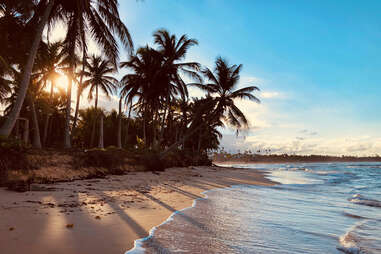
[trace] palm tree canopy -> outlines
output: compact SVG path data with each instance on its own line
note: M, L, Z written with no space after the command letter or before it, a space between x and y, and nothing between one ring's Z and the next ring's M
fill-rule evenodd
M220 57L218 57L216 61L214 71L207 68L203 69L202 72L205 77L209 82L205 84L201 83L196 83L190 84L205 91L212 96L214 96L215 104L215 111L217 115L230 125L237 128L237 130L248 127L249 123L246 117L240 109L235 105L234 100L239 99L248 99L260 104L260 100L252 94L255 91L259 91L259 88L255 86L250 86L238 89L236 89L238 85L240 77L240 72L242 68L242 65L233 65L229 66L228 62Z
M114 35L118 36L123 45L130 51L133 47L133 41L127 28L120 19L118 8L118 0L56 0L55 5L51 14L49 23L50 27L54 25L56 21L62 20L67 24L68 30L64 41L68 52L74 52L76 48L81 47L84 52L88 51L86 46L88 35L100 46L105 54L115 66L118 60L119 52L117 40Z
M148 46L144 47L138 49L135 55L131 56L130 61L121 63L120 67L132 69L133 74L127 74L121 81L123 85L121 95L125 98L125 102L129 101L134 97L138 96L153 108L157 108L163 101L168 101L177 96L184 98L188 97L188 90L186 84L180 74L185 74L198 81L201 82L201 76L196 72L200 69L200 64L195 62L181 62L185 59L186 54L190 47L198 44L196 40L190 39L184 34L178 39L165 30L159 30L154 33L154 41L158 48L154 49Z
M112 62L99 56L92 55L86 64L86 68L83 74L86 79L83 84L83 88L90 88L88 97L90 100L93 99L93 94L94 90L99 89L108 97L113 94L117 87L118 81L113 77L111 75L116 72Z

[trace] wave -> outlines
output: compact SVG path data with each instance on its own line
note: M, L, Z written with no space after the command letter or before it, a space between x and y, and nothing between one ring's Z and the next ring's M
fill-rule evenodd
M366 221L366 220L357 223L348 230L344 235L340 237L339 241L341 245L337 247L337 249L345 253L350 254L364 254L366 253L362 251L358 245L358 240L355 233L356 229L362 226Z
M205 193L219 189L225 189L225 188L215 188L217 189L213 189L205 191L200 194L204 195L204 197L202 198L198 198L193 201L192 206L184 208L184 209L173 212L166 220L159 225L154 227L149 231L149 235L148 236L134 241L134 247L131 249L125 252L125 254L141 254L145 253L146 249L144 247L144 242L151 239L154 235L154 233L158 228L159 227L173 220L175 215L180 214L183 212L196 206L198 200L203 200L208 198L208 195ZM159 253L171 253L165 249L159 251Z
M381 208L381 201L373 199L368 199L359 194L356 194L352 196L353 197L347 200L349 201L356 204L369 206L373 207L377 207Z

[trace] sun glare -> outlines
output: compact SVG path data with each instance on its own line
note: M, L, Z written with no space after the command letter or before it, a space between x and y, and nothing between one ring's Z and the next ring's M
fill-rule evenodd
M55 85L60 88L65 89L67 88L69 81L67 76L65 75L61 75L60 77L56 78L56 80Z

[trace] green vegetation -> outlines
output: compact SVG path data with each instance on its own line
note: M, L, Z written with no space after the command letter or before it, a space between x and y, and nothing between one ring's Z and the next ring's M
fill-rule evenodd
M0 160L2 169L28 168L28 160L19 159L21 164L9 162L5 155L14 152L21 156L31 147L35 149L64 149L73 156L75 167L107 167L115 173L126 163L142 164L146 169L159 171L172 166L203 165L211 164L207 153L218 148L221 128L226 124L239 130L248 127L248 121L242 112L235 104L235 99L247 99L260 102L252 93L259 89L254 86L237 89L242 65L229 65L227 61L218 56L213 71L196 62L187 62L185 58L190 49L198 45L198 41L184 34L178 37L163 29L153 33L154 46L141 47L134 51L131 36L119 16L118 0L38 0L5 0L0 3L0 81L0 102L5 111L0 117L0 135L5 138L1 146L3 156ZM100 96L118 97L120 108L110 111L100 108L98 103ZM51 36L60 21L68 26L64 41L50 41ZM205 90L205 96L198 98L190 98L188 90L189 85ZM87 43L90 39L102 49L102 56L88 51ZM119 63L120 50L117 39L121 41L129 60ZM87 96L88 100L93 101L94 107L80 108L81 96ZM72 86L77 88L75 109L72 109ZM115 79L118 69L126 70L127 74L119 80ZM16 144L23 149L15 150ZM69 81L64 84L65 77Z

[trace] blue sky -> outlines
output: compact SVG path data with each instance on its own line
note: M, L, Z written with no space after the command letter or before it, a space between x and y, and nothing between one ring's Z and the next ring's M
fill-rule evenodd
M197 61L211 69L217 56L227 58L231 64L243 64L240 86L255 84L262 90L257 95L263 102L259 105L245 101L236 101L252 123L250 130L242 133L238 138L234 135L234 131L228 128L223 129L224 136L221 142L225 150L232 151L251 149L253 151L267 149L280 153L348 155L368 155L381 154L381 120L378 112L381 106L381 16L379 12L381 8L381 1L361 1L339 0L335 1L259 0L128 0L120 0L120 13L132 36L136 47L152 44L152 35L155 30L164 28L179 36L185 34L199 41L199 45L190 49L187 60ZM116 108L117 98L111 101L101 98L101 105L108 110ZM192 96L199 96L201 91L191 90ZM122 60L128 56L123 51ZM64 34L61 29L57 36Z
M381 121L378 111L381 107L381 28L380 1L293 1L197 0L193 1L179 0L147 0L143 1L123 0L121 4L121 15L133 37L136 47L152 43L152 32L159 28L165 28L178 35L185 33L199 41L199 46L191 48L187 60L195 60L211 68L216 56L224 56L231 63L244 65L240 85L256 84L262 91L256 95L262 99L261 105L244 102L237 102L249 117L252 125L251 130L242 134L240 138L235 137L232 130L225 129L222 144L226 150L262 149L269 148L276 152L284 152L304 154L316 153L327 154L352 154L357 155L381 153Z

